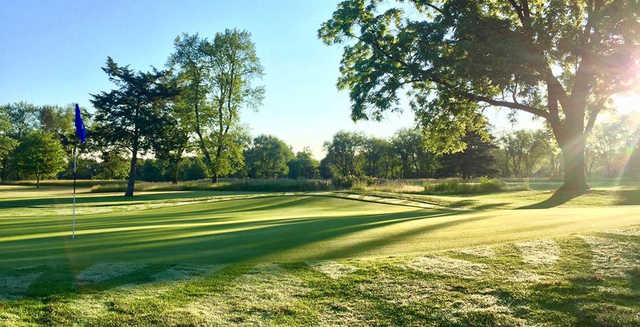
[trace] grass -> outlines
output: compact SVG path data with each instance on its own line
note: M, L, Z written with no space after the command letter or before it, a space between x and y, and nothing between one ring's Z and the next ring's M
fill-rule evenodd
M77 239L70 240L71 201L68 187L42 186L0 186L0 325L194 326L207 325L432 325L516 326L527 325L611 326L640 324L640 190L633 187L600 188L557 207L546 209L524 209L548 199L550 192L533 190L492 194L447 195L403 194L382 191L278 193L196 190L142 192L131 200L110 193L97 193L84 186L79 189Z

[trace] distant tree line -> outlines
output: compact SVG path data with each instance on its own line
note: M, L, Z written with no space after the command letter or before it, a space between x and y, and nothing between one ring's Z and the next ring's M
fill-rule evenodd
M462 138L467 147L461 152L445 154L430 153L425 133L418 129L401 129L389 138L369 137L359 133L340 131L324 144L325 156L320 162L314 158L310 149L306 148L296 153L283 140L271 135L260 135L252 139L244 132L234 145L239 149L234 169L217 177L253 178L330 179L343 183L367 177L390 179L497 176L504 177L561 177L561 153L548 130L514 130L497 137L471 132ZM74 146L81 146L83 154L78 161L77 177L81 179L128 179L131 173L132 152L123 147L105 145L94 116L83 108L86 122L93 133L86 144L80 145L75 142L73 106L36 106L22 102L0 106L0 176L3 181L50 178L69 179L73 177L72 155ZM617 177L625 174L640 175L633 167L639 166L638 141L640 130L634 130L633 118L622 116L595 125L593 135L587 140L587 175L591 177ZM187 139L180 154L166 150L173 144L168 138L149 138L150 146L143 156L135 159L135 175L137 180L153 182L174 182L207 179L213 176L205 156ZM172 123L167 128L176 128Z

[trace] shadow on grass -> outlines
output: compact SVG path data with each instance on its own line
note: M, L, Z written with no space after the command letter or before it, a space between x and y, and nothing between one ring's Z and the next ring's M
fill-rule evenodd
M563 192L559 190L553 193L551 197L541 202L521 207L517 209L546 209L556 207L561 205L579 196L575 194Z
M415 235L482 219L482 217L448 220L389 235L351 240L334 244L331 240L366 231L379 229L403 223L439 217L453 217L461 213L448 210L416 210L393 213L348 215L315 217L298 216L280 219L263 218L249 221L238 221L223 207L211 210L210 214L223 215L208 218L200 217L192 211L180 212L183 216L174 216L175 212L164 212L153 215L129 215L110 217L111 221L82 225L82 230L86 232L96 228L95 233L81 234L73 241L65 237L48 237L28 238L18 241L0 242L0 250L3 254L0 264L4 271L16 271L17 267L36 264L58 267L49 269L33 285L45 285L49 282L63 281L65 285L33 293L37 295L74 294L80 290L73 282L74 275L95 263L106 262L142 262L158 266L167 266L182 262L196 264L240 263L271 258L275 260L332 258L355 255L402 242ZM292 205L303 206L314 205L314 201L327 201L314 197L295 197L286 201L275 199L260 199L256 214L267 208L276 209ZM104 283L109 287L116 287L131 281L121 276L116 280L109 280ZM124 227L134 225L142 228L129 230L114 227ZM24 227L21 234L34 233ZM196 216L189 220L188 215Z
M624 189L622 190L589 190L582 194L575 195L577 194L566 193L559 190L553 193L551 197L541 202L521 207L517 209L545 209L559 206L581 196L597 196L602 198L611 197L613 198L612 205L640 205L640 189Z
M615 192L616 196L616 204L621 205L640 205L640 189L635 189L633 190L623 190L617 191Z

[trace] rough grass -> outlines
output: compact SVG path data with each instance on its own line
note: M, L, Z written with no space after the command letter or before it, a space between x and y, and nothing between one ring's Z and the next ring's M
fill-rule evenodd
M77 282L82 284L91 283L96 283L123 276L144 268L145 264L131 263L99 263L88 268L76 275Z
M522 253L523 261L528 264L533 265L550 265L555 263L559 258L560 250L555 241L547 239L536 240L518 243L516 245Z
M498 179L489 179L485 178L474 181L454 180L450 181L438 182L425 184L423 192L426 194L452 195L469 194L479 194L494 193L510 191L519 191L528 190L528 186L524 184L520 185L509 185Z
M634 194L624 193L626 205L613 206L621 190L599 191L551 209L536 210L519 208L544 200L546 192L530 191L466 197L373 193L238 194L210 191L146 193L130 200L108 194L80 193L77 239L69 240L70 206L68 189L47 188L37 191L19 186L4 187L0 210L0 325L159 326L224 326L228 325L333 326L535 326L632 326L640 324L640 239L637 234L640 207L633 204Z
M326 275L330 278L335 279L340 279L346 275L358 270L357 268L350 265L342 264L334 261L328 260L323 260L319 261L308 261L306 262L310 267L319 272Z

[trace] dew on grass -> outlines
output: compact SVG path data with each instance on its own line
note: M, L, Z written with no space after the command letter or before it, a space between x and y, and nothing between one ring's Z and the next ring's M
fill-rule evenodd
M306 263L313 269L328 276L329 278L334 279L339 279L346 275L358 270L359 269L350 265L342 264L334 261L326 260L321 261L307 261Z
M477 246L475 247L465 248L457 250L457 252L478 257L489 258L495 257L495 252L493 248L489 246Z
M631 290L627 288L611 286L607 287L608 286L596 286L594 289L599 293L601 293L619 296L628 296L632 294Z
M9 326L18 325L21 320L21 318L17 315L12 313L6 312L0 312L0 323L4 326Z
M624 277L629 270L636 268L640 265L636 252L637 248L633 243L600 237L579 235L578 237L585 241L590 247L592 255L592 266L596 274L611 277Z
M23 274L16 276L4 276L0 277L0 300L9 300L19 298L23 296L30 286L35 280L39 278L42 273L29 273L27 274Z
M411 261L407 266L410 268L427 273L445 276L457 277L469 279L473 279L477 278L483 274L487 268L487 265L479 263L475 263L464 260L455 259L446 257L418 257Z
M96 293L82 294L75 298L67 304L69 311L73 312L74 318L77 322L90 325L93 320L99 319L110 312L110 308L115 303L128 302L132 303L138 301L148 299L155 299L171 290L171 286L164 284L150 283L148 284L127 284L101 292Z
M151 276L154 281L162 282L173 281L178 281L188 279L190 278L214 273L227 266L223 264L215 265L204 265L206 266L191 265L179 264L181 265L176 265L155 274Z
M364 282L358 285L359 291L363 294L375 297L379 297L390 303L397 305L407 305L413 303L420 302L451 290L451 287L442 282L424 279L414 279L396 275L383 274Z
M97 283L132 273L145 267L145 264L131 263L100 263L92 266L79 273L76 277L77 282L81 284L93 283Z
M633 226L635 227L628 228L616 229L611 229L605 230L602 232L609 234L613 234L627 236L640 236L640 226Z
M512 282L519 283L538 283L543 281L546 280L546 277L532 272L520 270L517 270L513 275L509 276L508 280Z
M288 272L277 264L259 264L246 273L235 279L229 289L222 294L212 294L191 303L182 309L169 313L170 320L187 315L190 319L212 325L227 325L231 324L256 325L268 324L275 316L283 312L295 312L295 305L297 297L306 294L309 290L303 281Z
M548 239L544 239L542 240L534 240L525 242L515 243L516 247L521 251L524 262L536 266L553 264L559 259L560 249L555 241Z
M324 300L323 306L317 319L317 326L348 326L352 327L361 326L369 326L376 325L376 318L372 315L367 313L375 310L372 303L362 299L356 298L349 301L334 300L330 302Z
M526 320L513 316L512 311L508 306L501 304L498 298L489 294L472 294L453 302L450 307L443 310L446 320L457 325L475 325L481 322L483 325L518 326L526 326L530 325Z
M585 303L580 305L579 306L579 310L582 316L584 316L586 321L588 321L592 324L598 326L640 326L640 314L638 314L637 310L633 308L617 304L607 303Z

